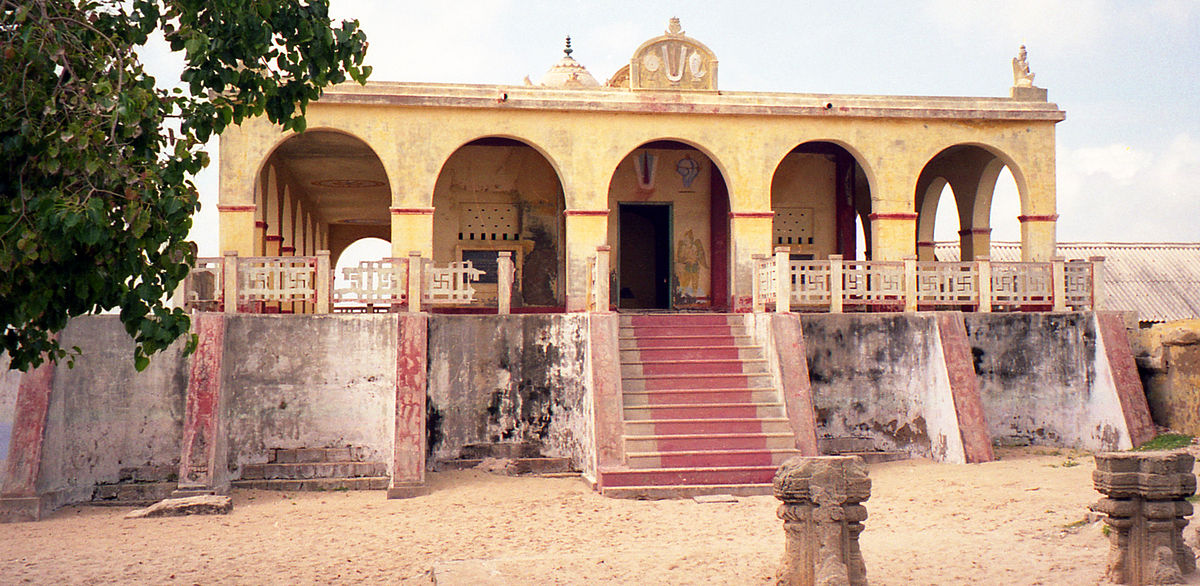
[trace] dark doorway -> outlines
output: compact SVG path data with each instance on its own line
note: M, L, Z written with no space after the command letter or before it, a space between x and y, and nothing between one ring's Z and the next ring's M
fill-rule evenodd
M631 309L670 309L671 273L671 204L632 204L620 203L619 208L620 244L619 303L617 307Z

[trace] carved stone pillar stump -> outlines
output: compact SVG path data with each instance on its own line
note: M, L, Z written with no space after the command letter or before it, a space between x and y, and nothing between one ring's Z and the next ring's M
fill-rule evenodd
M1107 571L1108 579L1121 584L1167 584L1183 582L1183 576L1195 572L1195 554L1184 542L1182 534L1189 521L1185 517L1192 513L1192 506L1186 499L1196 492L1196 478L1192 472L1194 459L1191 455L1180 452L1145 453L1106 453L1095 456L1097 468L1093 473L1095 489L1106 496L1091 507L1096 511L1105 514L1111 545Z
M867 585L865 568L858 541L867 512L861 503L869 499L871 484L865 463L858 456L827 456L823 457L792 457L779 468L774 479L774 495L783 502L776 513L784 522L786 546L778 583L790 585Z

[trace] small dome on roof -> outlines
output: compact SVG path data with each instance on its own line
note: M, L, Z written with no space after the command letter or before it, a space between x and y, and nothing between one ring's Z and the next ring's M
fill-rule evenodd
M570 88L591 88L600 86L596 79L590 74L584 66L571 57L572 50L570 37L567 36L564 51L564 57L557 63L549 69L542 79L541 85L545 87Z

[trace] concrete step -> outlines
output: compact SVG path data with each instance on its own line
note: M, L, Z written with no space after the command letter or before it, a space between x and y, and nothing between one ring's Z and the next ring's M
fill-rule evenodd
M692 467L649 469L613 469L602 471L602 488L644 486L765 484L771 483L777 468L774 464L764 466L740 466L700 468Z
M289 491L321 491L344 490L387 490L390 480L386 475L377 477L333 478L298 479L261 479L249 480L245 479L232 482L233 487L243 489Z
M506 458L510 459L525 458L541 458L540 447L532 442L496 442L492 443L467 444L459 450L458 458L481 460L485 458Z
M162 482L124 482L116 484L107 484L97 485L94 489L92 498L89 504L96 505L112 505L116 506L152 504L171 497L172 492L177 488L177 483L173 481L164 481Z
M797 449L731 449L718 451L703 451L629 452L626 456L627 466L631 469L700 467L755 466L780 466L788 459L801 453Z
M744 316L739 314L705 313L694 314L672 313L664 314L620 314L620 326L648 326L684 324L691 325L739 325L744 324Z
M646 397L642 397L643 404L624 404L624 417L626 424L659 418L670 419L742 418L765 417L773 418L786 416L785 407L774 399L758 402L732 402L666 403L645 403Z
M630 390L623 393L623 407L651 405L698 404L767 404L780 402L777 391L768 387L749 388L749 386L739 388L713 389L659 389L639 391Z
M755 345L733 346L717 346L691 346L648 348L628 348L620 351L621 362L677 360L739 359L761 359L763 355L761 347Z
M793 433L770 433L760 432L753 433L668 434L624 436L625 452L700 451L718 451L736 449L795 449L795 437Z
M727 335L688 335L629 337L618 339L619 350L670 347L720 346L730 347L754 345L753 339L748 336Z
M836 455L849 452L855 452L872 451L876 450L875 440L871 437L857 436L844 436L840 437L824 437L818 439L818 448L821 454L826 455Z
M720 417L722 418L680 418L672 419L658 418L651 420L626 420L624 430L627 435L684 434L771 432L786 433L791 431L789 420L783 417L769 418L750 417L736 418Z
M512 458L513 467L510 473L519 475L530 474L553 474L573 472L569 458L534 457L536 458ZM480 458L460 458L436 461L436 470L463 470L477 467L485 460Z
M713 359L676 360L658 360L622 361L621 368L622 378L632 378L648 376L665 375L735 374L759 374L766 375L768 365L766 359Z
M248 464L242 467L241 480L263 480L292 479L296 480L330 478L350 478L388 476L387 465L381 462L315 462L311 463L282 463Z
M768 373L701 373L699 374L650 374L622 376L623 389L629 391L695 389L771 388L773 388L774 380Z
M611 498L619 498L652 500L686 498L711 495L752 496L769 495L773 493L773 486L770 482L759 484L699 485L652 486L630 486L606 487L601 490L602 495Z
M720 336L749 337L746 328L739 326L717 325L670 325L668 326L638 327L621 327L618 331L618 338L631 338L638 339L683 336Z
M852 452L844 452L836 455L849 456L859 456L868 464L874 464L911 459L910 453L899 451L890 451L876 450L874 451Z
M355 448L347 446L332 448L272 448L268 457L268 462L285 464L296 463L313 463L354 461L361 460L361 456Z

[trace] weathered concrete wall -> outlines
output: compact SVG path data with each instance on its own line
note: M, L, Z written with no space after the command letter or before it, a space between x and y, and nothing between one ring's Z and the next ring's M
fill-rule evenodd
M1138 353L1137 362L1154 421L1177 432L1200 436L1200 320L1188 320L1155 325L1147 330L1141 330L1133 341Z
M964 314L968 337L971 342L980 391L993 440L1000 442L1031 443L1094 450L1128 449L1131 444L1113 379L1098 332L1094 314L1089 313Z
M429 419L431 460L455 458L464 445L488 443L530 443L537 446L543 456L568 457L583 470L595 457L595 451L587 359L589 324L586 314L531 314L527 315L487 316L434 315L430 319L429 346Z
M907 451L911 454L949 462L963 462L965 457L936 320L932 313L904 314L802 314L800 321L806 346L818 436L841 437L873 437L878 449Z
M9 360L6 354L0 352L0 486L3 486L14 416L14 411L21 374L18 370L8 370Z
M115 315L74 318L60 335L59 341L64 348L78 346L82 352L72 369L63 361L56 366L42 447L41 468L36 487L39 494L54 493L53 506L90 500L96 483L118 481L121 467L178 464L187 380L187 361L183 354L183 342L177 343L154 357L146 370L140 373L133 368L133 343Z
M394 426L397 322L396 315L375 315L322 315L318 316L240 315L227 317L222 369L223 417L227 447L226 459L231 479L237 479L244 464L266 462L271 448L329 447L352 446L362 448L364 460L392 462Z

